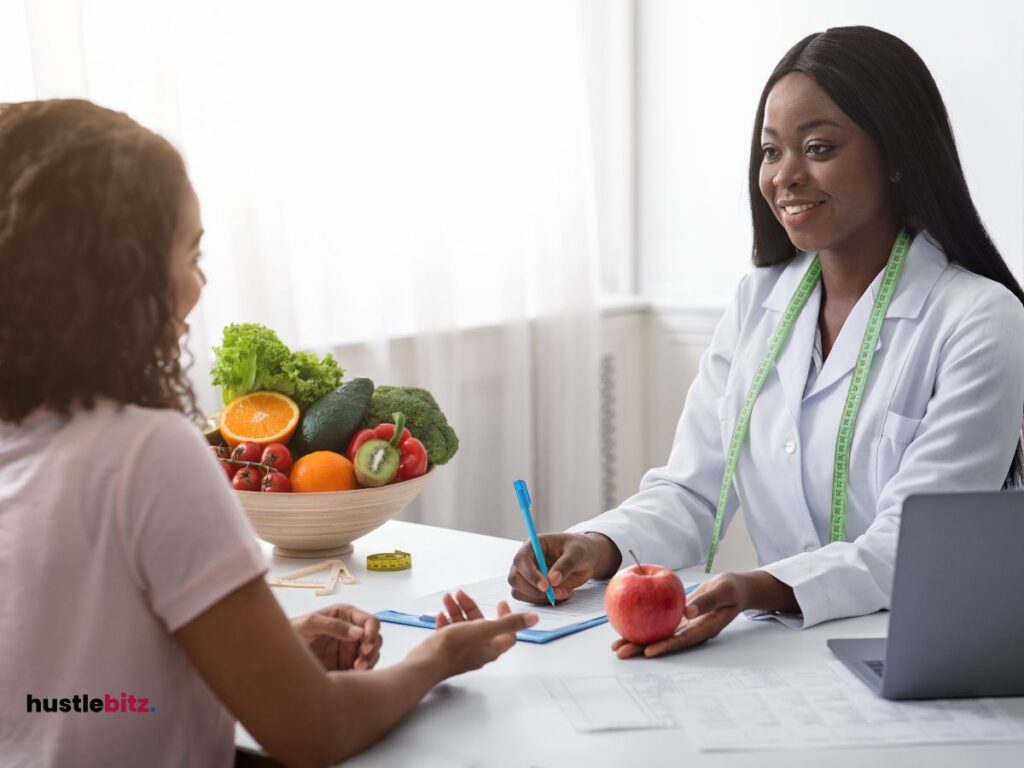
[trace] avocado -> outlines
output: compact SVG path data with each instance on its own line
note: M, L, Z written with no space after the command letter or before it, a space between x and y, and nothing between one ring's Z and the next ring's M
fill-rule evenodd
M219 420L220 412L206 416L200 419L197 424L209 444L215 446L224 444L225 442L219 430Z
M293 442L299 455L321 450L329 450L344 454L352 437L359 428L374 390L374 383L369 378L356 378L331 391L312 404L303 415Z

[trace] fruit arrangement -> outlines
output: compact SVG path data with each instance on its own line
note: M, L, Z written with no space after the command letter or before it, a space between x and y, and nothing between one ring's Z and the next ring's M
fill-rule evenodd
M214 454L235 490L270 492L328 492L373 488L425 475L431 465L447 463L458 450L458 438L431 393L416 387L382 386L377 389L367 377L341 383L343 371L329 353L320 359L308 352L291 352L272 330L256 324L234 324L225 329L223 346L214 349L213 383L221 386L225 404L220 413L206 418L202 426Z

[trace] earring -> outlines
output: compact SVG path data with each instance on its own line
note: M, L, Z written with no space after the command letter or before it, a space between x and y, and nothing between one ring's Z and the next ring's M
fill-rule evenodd
M901 173L902 172L898 171L890 177L890 180L894 183L896 183L900 181L901 177Z

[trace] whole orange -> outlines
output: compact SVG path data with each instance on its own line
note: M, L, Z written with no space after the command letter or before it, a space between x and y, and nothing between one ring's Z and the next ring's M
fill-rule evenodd
M359 487L356 478L353 465L346 457L332 451L319 451L308 454L296 461L290 472L289 478L293 492L327 492L351 490Z

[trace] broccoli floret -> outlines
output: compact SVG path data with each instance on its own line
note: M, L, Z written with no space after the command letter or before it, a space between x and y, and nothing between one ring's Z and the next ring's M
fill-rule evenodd
M372 428L382 423L393 423L393 413L400 412L406 416L406 426L414 436L423 443L430 463L440 465L447 463L457 452L459 444L458 438L432 395L425 389L413 387L380 386L373 392L364 420L364 428Z

